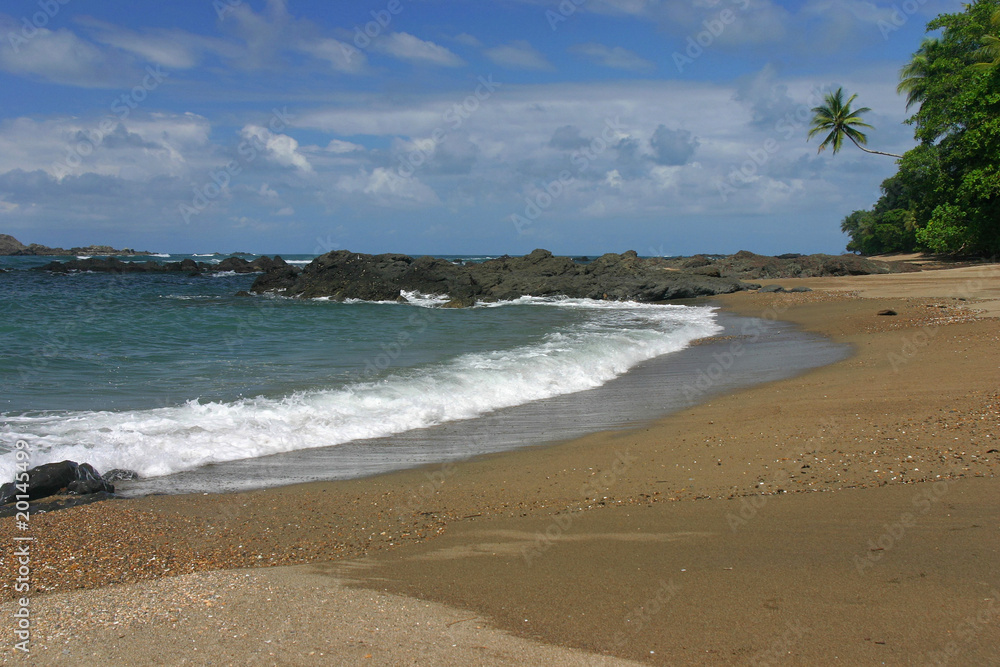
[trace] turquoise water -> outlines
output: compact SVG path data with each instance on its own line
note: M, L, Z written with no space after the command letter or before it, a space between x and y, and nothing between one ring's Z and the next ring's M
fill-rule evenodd
M694 340L720 331L713 308L523 298L515 302L460 310L439 308L439 297L411 294L411 304L342 302L234 296L253 282L255 274L192 277L185 274L55 274L26 270L52 258L0 258L2 306L0 368L0 479L13 472L12 445L20 438L31 443L34 464L67 458L91 462L101 470L121 466L153 478L206 465L360 441L484 415L497 410L599 387L647 360L681 350ZM174 255L159 261L219 261L221 257ZM313 256L285 256L285 260L305 265Z

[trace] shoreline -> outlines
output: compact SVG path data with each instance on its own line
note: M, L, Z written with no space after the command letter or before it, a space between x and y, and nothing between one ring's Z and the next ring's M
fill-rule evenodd
M657 664L742 663L780 645L795 610L813 613L810 640L790 642L788 650L802 661L824 657L831 646L843 660L906 662L944 645L963 617L996 607L989 601L1000 537L989 513L997 507L996 425L1000 399L995 383L1000 362L997 321L967 310L980 305L987 315L1000 299L1000 272L974 278L958 269L888 277L765 281L813 287L818 291L798 294L739 294L713 298L735 313L778 311L781 319L855 346L856 355L798 376L720 396L635 430L598 433L561 444L488 455L476 460L344 482L325 482L224 496L156 496L38 516L36 529L60 540L38 555L42 562L77 563L59 572L56 590L134 581L199 570L310 562L294 571L353 579L356 586L445 603L519 636ZM893 527L919 490L933 488L943 480L963 502L935 502L910 531L923 535L886 551L887 566L875 563L867 580L854 571L850 556L869 557L865 541L882 539L880 520ZM730 568L699 571L699 583L680 597L650 585L682 575L670 563L714 561L716 553L726 553L744 574L734 585ZM887 612L881 621L867 613L851 619L850 602L832 593L845 581L861 606L873 604ZM997 622L988 623L961 649L966 658L997 639ZM627 616L646 620L621 643L614 633ZM789 606L788 589L807 586L809 607ZM690 616L642 615L654 605L688 609ZM909 613L922 595L948 595L946 601ZM703 624L709 617L728 628L717 638ZM747 502L773 508L745 517ZM165 627L158 636L167 645L177 638ZM734 531L728 514L748 522ZM899 313L892 318L875 315L888 307ZM864 635L862 622L882 624ZM1 520L0 529L7 536L12 522ZM103 539L90 539L98 525ZM818 542L831 548L813 553Z
M725 328L720 333L690 342L685 349L643 361L603 385L584 391L558 395L492 411L474 418L447 422L383 437L360 440L327 447L307 448L268 456L217 463L197 469L116 485L122 498L139 498L154 494L231 493L292 486L305 483L369 478L409 469L431 469L476 458L526 448L545 447L601 432L624 431L641 428L716 395L796 375L844 357L847 352L821 336L806 333L791 325L723 313L716 320ZM756 355L741 354L728 362L724 378L700 378L696 373L713 365L714 356L726 354L734 338Z

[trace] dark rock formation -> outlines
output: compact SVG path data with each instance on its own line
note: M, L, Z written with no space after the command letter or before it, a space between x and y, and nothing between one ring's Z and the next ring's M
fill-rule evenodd
M640 259L633 250L622 254L607 254L584 266L567 257L557 257L545 250L536 250L523 257L501 257L478 264L456 265L446 260L427 257L414 258L399 254L367 255L342 250L325 254L308 265L299 273L284 267L270 271L257 279L250 290L256 293L275 292L284 296L305 298L328 297L335 299L397 300L403 290L449 296L449 307L466 307L481 301L509 300L524 296L561 296L609 300L662 301L734 292L747 288L737 280L670 271L655 260Z
M698 268L698 272L717 271L719 276L740 279L772 279L829 276L863 275L916 271L920 269L898 262L882 262L854 255L841 255L837 256L821 254L803 255L792 253L774 257L758 255L747 251L741 251L733 255L712 260L705 256L696 256L683 261L679 267L688 270Z
M9 256L48 256L109 255L128 256L139 255L150 255L150 251L137 251L130 248L118 249L104 245L93 245L85 247L76 247L68 249L60 248L55 248L33 243L26 246L10 235L0 234L0 255Z
M219 273L223 272L252 273L268 271L288 267L287 263L278 255L273 258L261 257L251 262L238 257L230 257L217 264L198 262L188 258L178 262L159 263L154 261L138 262L126 262L112 257L102 258L76 259L64 262L54 261L33 270L61 273L84 271L107 273L153 273L184 272L194 276L204 273Z
M70 494L83 495L97 493L114 493L114 485L101 478L99 473L88 463L80 464L68 460L60 462L44 464L28 470L27 494L30 501L58 494L64 491ZM0 505L12 502L20 492L14 483L8 483L0 487Z

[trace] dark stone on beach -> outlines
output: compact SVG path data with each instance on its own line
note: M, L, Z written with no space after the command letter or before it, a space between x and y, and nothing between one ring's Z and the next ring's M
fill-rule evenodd
M100 474L88 463L80 464L68 460L37 466L28 470L27 494L30 501L58 494L64 490L70 494L82 495L96 493L114 493L114 487L111 483L101 478ZM12 484L5 484L0 491L0 499L10 502L16 494L16 486ZM15 494L10 493L11 486L15 489Z
M761 293L780 293L785 292L784 288L778 285L768 285L760 288L759 291Z
M128 481L140 478L138 473L132 470L116 468L108 471L100 477L105 481L111 483L118 481Z
M76 481L78 464L72 461L66 460L61 462L44 464L33 468L28 471L28 490L29 500L53 495L66 488L71 482Z
M100 492L114 493L114 486L103 478L89 463L78 464L76 471L76 479L67 485L67 493L73 495L85 495Z
M0 484L0 505L4 505L15 500L18 490L14 482Z
M697 275L703 275L715 277L721 277L721 271L718 267L710 265L704 265L691 269L689 273Z
M811 288L803 286L797 286L785 291L792 293L802 293L814 291Z
M876 315L883 316L895 316L899 313L891 309L884 309L886 310L879 311Z

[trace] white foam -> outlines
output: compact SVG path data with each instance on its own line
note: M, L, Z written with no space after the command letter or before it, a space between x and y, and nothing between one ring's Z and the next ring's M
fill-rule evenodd
M171 257L171 254L167 253L153 253L149 256L164 258L168 258Z
M29 442L32 465L67 459L90 462L99 469L130 468L145 476L159 476L211 464L394 434L449 421L471 418L497 409L601 386L644 360L686 348L691 341L720 332L711 308L557 299L524 298L516 302L602 310L581 324L555 331L536 344L506 350L462 355L442 364L418 370L404 369L377 380L371 379L328 390L299 392L280 398L257 397L225 403L192 401L176 407L118 412L60 412L6 417L0 441L10 452L18 438ZM0 454L0 479L12 479L15 469L14 454ZM372 367L383 365L377 356Z

